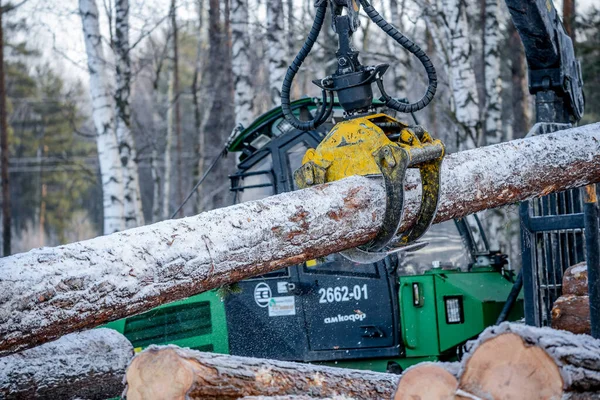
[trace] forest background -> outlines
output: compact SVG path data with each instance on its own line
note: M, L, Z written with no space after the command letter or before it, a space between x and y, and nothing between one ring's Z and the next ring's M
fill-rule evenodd
M7 136L3 144L4 171L2 193L2 255L80 240L169 218L215 158L236 126L247 126L255 118L278 104L283 75L308 34L315 12L313 0L28 0L9 3L1 1L4 91L0 96L6 98ZM532 97L528 94L526 66L522 45L509 17L505 3L498 0L372 0L372 4L390 21L431 55L441 80L437 97L430 106L416 114L420 122L452 152L524 137L534 121ZM600 9L589 0L554 2L574 42L581 61L587 105L583 124L600 120ZM418 61L396 45L363 15L354 43L364 64L391 63L395 68L387 75L389 92L413 100L420 97L426 86L426 77ZM223 159L177 217L231 204L228 175L235 173L236 155ZM293 90L293 99L320 94L310 80L333 73L337 40L328 24L299 76ZM520 257L517 206L510 206L480 214L493 246L509 253L515 263Z

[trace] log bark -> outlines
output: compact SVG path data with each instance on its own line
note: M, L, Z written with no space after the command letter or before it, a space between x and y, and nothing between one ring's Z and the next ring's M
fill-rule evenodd
M563 280L562 295L584 296L588 295L588 283L587 264L584 262L577 264L570 267L563 273Z
M237 281L363 244L374 238L382 223L385 206L384 189L378 180L352 176L345 180L212 211L176 221L167 221L57 248L44 248L0 259L0 356L48 341L65 334L145 311L159 305ZM435 222L440 222L502 205L600 181L600 123L555 133L500 144L446 156L442 170L440 202ZM417 173L411 170L405 184L404 220L400 230L405 230L414 222L420 202L420 186Z
M204 353L188 349L182 349L175 346L151 346L133 359L126 373L126 395L129 400L178 399L236 399L247 396L307 396L319 398L333 397L341 394L352 399L391 399L399 378L397 375L278 361Z
M552 327L556 329L569 331L578 334L591 334L590 309L589 296L578 296L568 295L559 297L555 302L551 313L552 319Z
M56 341L0 359L0 399L103 399L119 396L124 389L123 378L126 368L134 353L131 343L122 335L111 329L99 329L67 335Z
M463 361L459 385L460 389L478 397L499 399L520 398L526 399L535 398L561 398L565 392L565 397L596 393L600 391L600 341L586 335L576 335L569 332L555 330L550 328L537 328L525 325L505 323L484 330L477 341L471 342L467 345L469 354Z

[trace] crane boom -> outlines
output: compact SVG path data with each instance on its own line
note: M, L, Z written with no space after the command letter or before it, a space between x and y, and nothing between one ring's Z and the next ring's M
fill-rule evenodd
M572 40L567 34L563 25L551 0L505 0L515 26L523 43L529 71L529 89L531 94L536 96L536 110L537 122L573 123L581 119L584 109L583 81L582 81L580 65L576 58Z

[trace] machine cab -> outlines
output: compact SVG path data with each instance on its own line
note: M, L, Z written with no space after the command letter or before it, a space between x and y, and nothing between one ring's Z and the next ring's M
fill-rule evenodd
M452 221L433 226L424 239L432 244L421 251L387 258L374 264L357 264L335 254L238 283L236 289L225 300L231 354L238 355L304 361L319 361L404 356L404 346L401 336L398 294L398 274L419 274L435 265L457 267L472 264L476 238L463 233L471 232L464 221L457 223ZM293 172L298 168L307 149L316 147L332 126L325 124L317 130L305 132L293 129L276 109L259 119L241 134L229 150L241 153L237 172L230 176L235 203L259 199L275 194L294 190ZM293 103L294 112L304 119L317 107L310 98Z

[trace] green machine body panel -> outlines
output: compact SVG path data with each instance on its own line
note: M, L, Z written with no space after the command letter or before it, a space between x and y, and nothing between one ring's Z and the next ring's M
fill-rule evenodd
M512 281L497 271L491 268L476 268L468 272L434 268L422 275L400 277L400 304L402 337L406 350L406 358L434 356L442 359L446 356L454 357L454 351L457 346L476 336L487 327L494 324L512 287ZM521 295L508 320L516 320L523 317L523 299ZM447 301L458 308L455 320L449 320Z
M132 343L137 352L152 344L174 344L181 347L187 347L195 350L227 354L229 353L229 347L224 305L216 291L209 291L179 301L163 305L142 314L109 323L103 327L114 329L125 335Z

